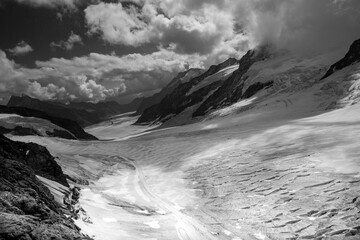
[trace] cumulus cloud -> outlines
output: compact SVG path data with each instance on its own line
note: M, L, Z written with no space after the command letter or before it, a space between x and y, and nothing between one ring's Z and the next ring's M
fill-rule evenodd
M359 36L360 4L359 0L221 0L169 0L165 1L155 0L128 0L115 3L101 3L87 7L84 11L90 34L98 33L106 41L113 44L119 44L136 47L151 42L167 46L173 44L175 52L184 53L198 53L204 55L208 55L218 58L222 48L233 55L240 52L242 54L248 49L260 44L269 43L274 44L279 47L286 48L299 52L303 51L311 52L315 49L319 51L331 50L341 45L345 45Z
M0 93L20 94L24 93L33 97L46 100L57 100L65 102L72 101L88 101L95 102L116 96L137 93L162 87L173 76L175 72L183 71L189 67L202 67L203 59L198 55L183 55L177 54L167 49L161 48L156 52L147 55L139 54L131 54L120 57L113 55L107 55L94 53L81 57L75 57L71 59L58 58L54 58L47 61L36 61L37 68L25 68L8 59L5 53L0 50Z
M234 30L234 23L232 13L229 11L218 9L216 1L210 1L214 4L208 4L201 8L195 8L191 10L183 8L185 5L184 1L167 1L145 0L143 1L130 1L114 3L101 3L87 7L85 10L85 16L89 29L90 34L98 33L106 41L113 44L119 44L136 47L150 42L159 44L165 46L173 46L173 50L179 53L192 54L192 53L207 54L211 53L218 45L225 41L239 39ZM246 41L244 37L241 41Z
M100 36L106 43L135 47L145 47L138 50L145 49L147 45L159 47L153 53L145 54L136 53L120 56L92 53L88 55L69 59L53 58L47 61L37 61L34 69L24 68L7 59L6 55L0 54L3 64L0 68L0 91L21 92L44 99L58 99L64 101L81 100L96 101L119 95L131 94L158 88L163 86L178 72L191 67L208 67L232 57L239 58L248 50L262 44L271 44L279 48L284 48L300 53L318 53L348 46L354 40L360 37L360 30L358 26L360 15L360 1L355 0L185 0L119 0L93 3L85 8L84 13L89 35ZM34 4L51 7L61 6L76 6L79 1L63 0L56 1L48 0L16 0ZM68 40L50 44L51 46L71 50L75 44L81 44L81 38L72 33Z
M25 55L33 51L33 49L30 45L23 41L22 41L18 43L14 48L6 50L12 55L15 56L20 56Z
M72 50L75 44L83 44L82 39L79 35L75 34L72 31L69 37L66 41L62 40L58 42L51 42L50 45L53 49L58 48L69 51L70 50Z

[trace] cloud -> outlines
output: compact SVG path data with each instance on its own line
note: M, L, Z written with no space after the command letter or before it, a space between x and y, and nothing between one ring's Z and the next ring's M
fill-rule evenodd
M62 40L58 42L51 42L50 45L53 49L58 48L69 51L70 50L72 50L75 44L79 44L83 45L82 38L78 35L71 32L70 36L69 37L66 41Z
M184 1L152 1L132 1L132 5L129 1L114 3L101 3L89 6L85 10L85 16L87 24L89 28L89 34L98 34L106 41L112 44L117 44L136 47L149 43L157 43L163 46L173 46L173 50L179 53L191 54L195 53L202 54L210 54L219 45L223 42L229 40L240 39L234 30L234 24L233 17L230 11L218 9L216 1L210 1L214 4L206 4L204 7L191 10L182 8ZM242 41L247 41L243 37Z
M176 73L191 67L208 67L232 57L240 58L247 50L262 44L272 44L277 47L291 50L303 54L313 54L349 46L352 41L360 37L360 30L358 26L360 15L360 1L355 0L184 0L120 0L103 2L92 1L83 9L89 35L93 35L112 45L129 46L140 52L144 49L151 49L154 45L158 47L154 52L146 54L136 53L120 56L95 53L69 59L57 58L36 62L36 68L31 69L22 67L9 60L4 53L0 56L3 64L0 68L0 92L24 93L44 99L57 99L63 101L98 101L111 97L137 93L163 87ZM58 1L16 0L39 6L55 7L78 6L79 1L62 0ZM72 33L68 40L50 44L54 47L70 50L76 44L81 44L81 37Z
M16 2L28 5L32 7L44 7L51 8L64 7L72 9L75 9L78 2L79 4L80 0L16 0Z
M351 42L360 37L360 29L358 26L360 19L360 2L356 0L243 0L237 2L233 8L237 14L236 20L244 29L246 35L250 37L254 44L261 44L270 43L280 48L284 48L292 50L298 53L317 53L334 50L343 47L347 47Z
M89 101L96 102L100 100L103 100L109 97L118 95L120 92L125 91L125 86L120 84L116 87L109 89L98 83L90 76L82 75L67 75L59 71L47 68L38 68L34 69L24 68L17 64L13 61L9 60L4 52L0 50L0 93L15 94L15 95L24 94L40 99L47 100L57 100L65 102L72 101Z
M14 48L6 50L12 55L15 56L22 56L27 54L33 51L33 49L30 45L23 41L22 41L18 43Z
M177 54L168 49L160 48L158 51L151 54L131 54L120 57L113 55L107 55L94 53L81 57L75 57L71 59L57 58L53 58L47 61L36 61L37 68L25 68L8 59L5 53L0 50L0 93L20 94L24 93L33 97L46 100L56 100L65 102L72 101L88 101L95 102L116 96L132 94L159 88L163 86L173 77L176 72L183 71L189 67L202 67L203 58L198 55L183 55Z
M111 43L121 44L129 46L138 46L149 41L153 38L155 38L157 34L152 26L146 23L150 20L152 13L141 12L135 5L132 5L126 9L122 7L122 3L98 3L100 4L88 6L85 10L85 15L87 23L90 29L89 34L100 33L103 39Z
M321 52L348 45L351 41L359 37L360 31L358 25L360 18L360 2L356 0L223 0L169 0L165 1L155 0L128 0L115 3L101 3L89 6L85 10L85 16L89 29L90 34L99 34L102 39L110 43L136 47L150 43L166 46L173 45L175 52L188 54L193 53L218 57L215 53L219 53L221 49L228 49L234 56L238 51L242 54L248 49L260 44L270 43L282 48L287 48L299 52Z

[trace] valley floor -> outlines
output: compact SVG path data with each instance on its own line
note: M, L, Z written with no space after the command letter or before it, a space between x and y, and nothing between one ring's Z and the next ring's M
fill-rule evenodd
M309 102L297 100L301 95L286 101L273 101L267 108L255 109L236 115L218 118L190 125L163 129L153 129L141 134L144 128L130 125L135 119L130 118L118 124L103 123L88 129L89 133L109 140L85 142L35 137L21 137L21 140L34 141L46 146L57 158L66 173L75 178L89 179L90 185L82 185L80 204L88 214L76 222L84 232L96 239L179 239L183 240L214 239L252 240L287 239L360 239L360 104L322 113L308 107ZM124 136L124 129L135 137Z

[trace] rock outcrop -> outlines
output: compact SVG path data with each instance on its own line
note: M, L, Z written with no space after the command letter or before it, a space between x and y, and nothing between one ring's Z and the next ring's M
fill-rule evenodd
M55 181L64 185L65 186L69 186L64 175L60 166L56 162L54 158L45 147L39 145L34 143L26 143L13 141L7 138L0 134L0 157L17 161L31 168L36 174L51 180Z
M60 168L46 149L35 144L30 144L15 142L0 135L0 240L35 240L54 239L58 240L65 239L90 239L89 237L82 235L72 220L64 215L60 206L54 199L53 195L50 192L38 179L35 174L42 175L67 185Z
M345 58L343 58L331 66L324 76L323 75L322 79L326 78L331 75L335 72L353 64L357 62L360 62L360 38L352 43L348 51L344 57Z

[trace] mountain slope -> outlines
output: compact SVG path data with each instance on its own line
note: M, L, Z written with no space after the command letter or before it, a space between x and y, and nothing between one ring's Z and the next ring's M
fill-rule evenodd
M126 112L137 110L136 109L139 103L138 101L135 101L126 105L121 105L114 101L108 102L91 103L77 102L72 102L69 104L64 104L57 102L43 101L29 97L24 95L20 97L16 96L12 96L8 102L7 106L14 107L23 107L36 110L42 111L48 114L48 115L60 118L65 118L76 122L83 127L100 122L112 116Z
M58 126L54 124L47 120L38 118L30 117L25 117L15 114L0 114L0 134L8 134L24 136L27 135L36 135L46 137L58 137L68 139L78 139L74 135L65 129Z
M341 50L320 55L310 56L297 55L288 51L272 49L270 46L265 46L249 51L241 58L237 69L227 76L221 81L212 81L210 75L214 76L220 73L219 68L216 74L211 68L206 72L207 76L201 75L198 82L196 77L188 83L180 85L160 103L151 107L144 111L143 115L138 119L137 123L151 123L156 122L167 123L167 126L179 125L197 121L195 118L204 117L208 116L212 117L225 114L229 110L235 108L242 111L254 107L261 102L275 96L280 96L286 93L298 92L310 87L317 83L321 80L347 66L355 66L360 58L359 54L360 42L358 39L351 46L349 51L344 58L334 64L332 64L344 54ZM324 89L346 92L346 88L357 89L356 81L349 80L345 80L346 75L343 80L330 81L323 86ZM340 93L333 97L335 102L340 98ZM356 92L352 91L352 98L356 98ZM356 78L353 73L351 78ZM335 84L339 85L340 87L336 87ZM221 109L227 109L222 112Z
M221 84L224 80L226 76L221 75L206 84L202 85L201 88L194 90L194 88L200 84L209 77L228 67L233 66L238 64L238 60L231 58L218 65L214 65L210 67L207 71L202 74L198 76L193 78L187 82L183 83L179 85L169 94L161 100L161 102L146 109L140 117L136 124L149 123L156 121L163 122L175 115L179 114L186 109L200 103L208 96L209 92L216 90Z
M43 119L47 120L63 129L67 130L68 131L75 137L82 140L96 140L97 138L87 133L74 121L67 119L59 117L50 116L50 115L44 112L23 107L15 107L1 106L0 104L0 113L5 114L16 114L25 117L31 117L36 118ZM61 137L61 135L57 135L59 136Z
M141 102L141 103L137 109L136 114L142 114L145 110L146 109L154 105L159 103L167 94L169 94L177 87L181 84L187 82L191 79L201 74L204 71L201 69L190 69L188 70L180 73L172 80L171 80L169 84L164 87L161 91L149 97L145 97Z
M360 39L358 39L351 44L350 48L344 57L340 60L331 66L324 76L321 78L323 79L329 76L335 72L344 68L350 65L360 61Z
M242 97L251 97L255 93L263 88L271 86L272 82L270 81L262 84L258 83L250 88L250 90L242 95L244 84L247 78L243 78L244 75L248 70L255 62L263 60L267 58L269 54L267 47L263 47L256 50L251 50L246 53L241 59L239 63L239 67L210 97L205 100L193 114L194 117L199 116L206 114L209 110L214 109L234 103Z

